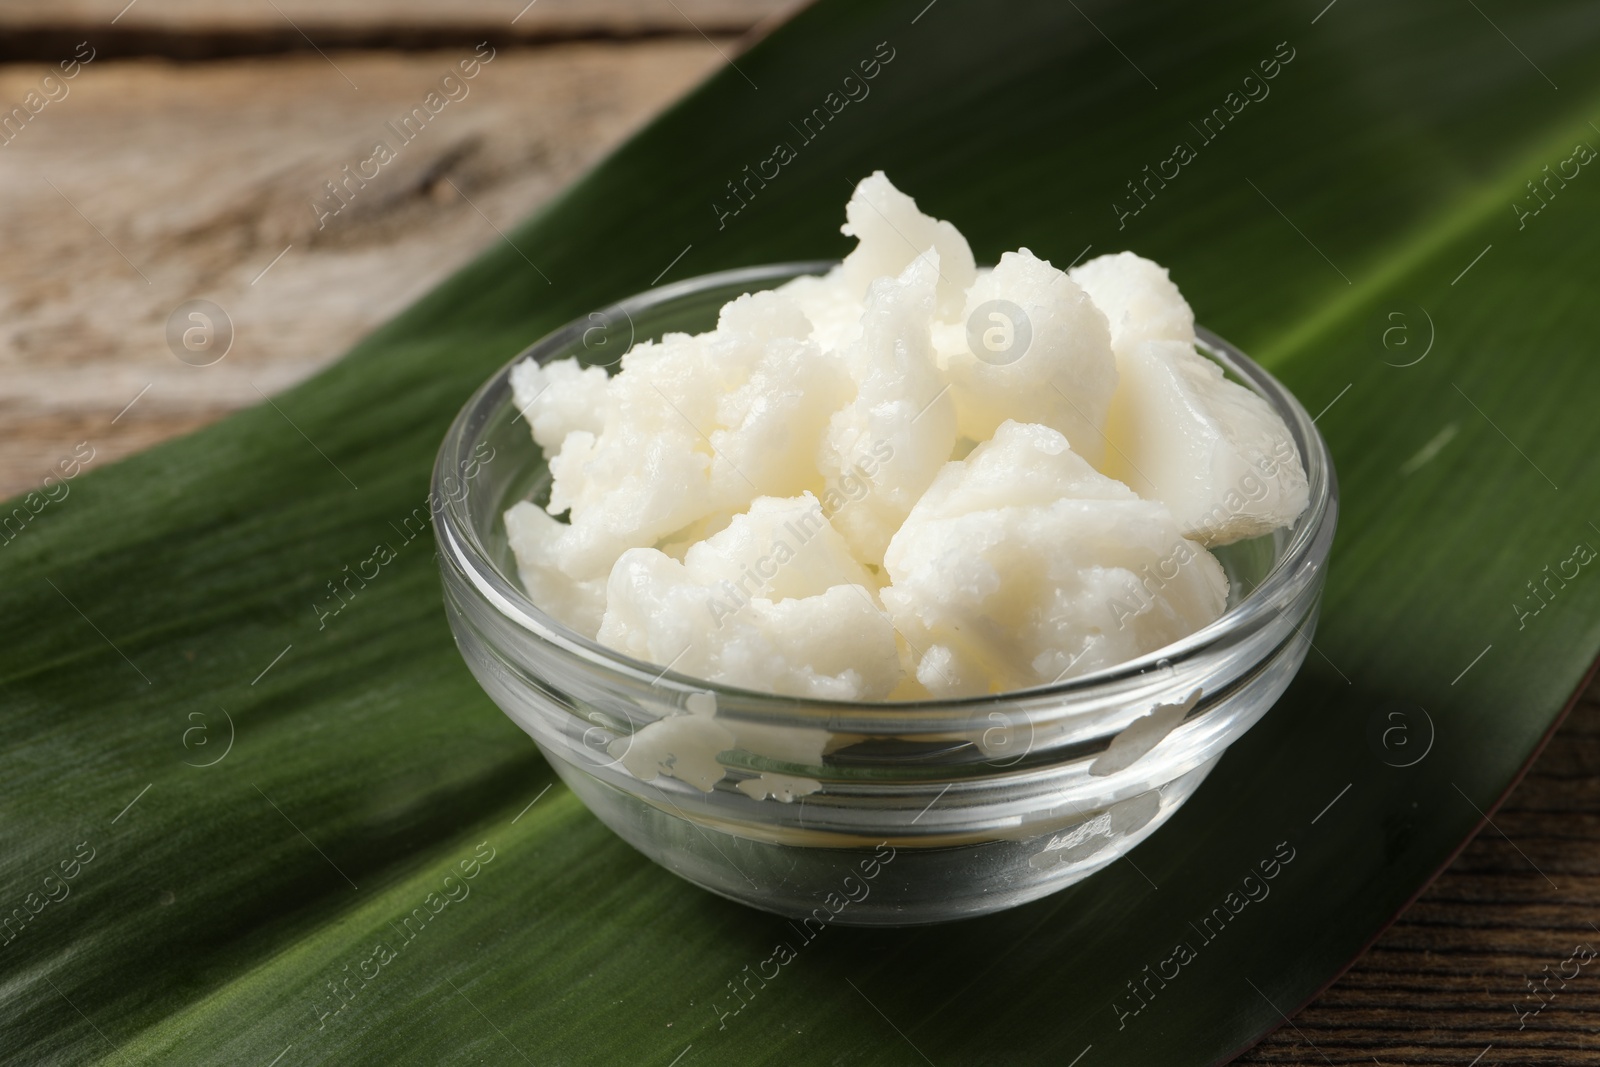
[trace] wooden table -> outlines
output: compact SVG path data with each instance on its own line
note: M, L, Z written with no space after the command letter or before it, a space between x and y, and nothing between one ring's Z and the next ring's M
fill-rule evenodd
M783 12L789 0L478 0L278 0L274 6L198 0L57 0L51 4L0 2L0 101L19 100L47 69L92 35L96 58L0 155L0 497L30 489L81 441L91 441L101 464L202 425L311 375L461 265L500 229L524 217L659 109L717 66L738 35ZM1600 1063L1600 1042L1589 1024L1600 1004L1600 974L1583 973L1535 1015L1526 980L1557 970L1581 942L1600 946L1600 686L1588 695L1486 830L1343 978L1240 1062L1266 1064L1482 1065ZM470 85L338 218L320 219L310 204L345 165L367 158L375 131L416 104L443 72L486 40L495 58ZM211 367L175 360L165 338L169 313L189 299L208 299L224 309L236 332L232 351Z
M0 1L0 50L59 63L90 38L94 59L0 153L0 498L32 488L80 441L90 441L100 464L216 419L308 377L425 292L569 182L625 136L721 62L733 38L701 34L751 28L785 0L540 0L512 24L525 0L469 0L449 6L418 0L287 0L248 5L209 0L138 0L111 26L127 0L58 0L49 5ZM319 215L312 203L329 199L324 185L369 158L387 125L412 111L453 65L478 53L492 59L336 218ZM178 304L203 298L222 308L234 327L234 345L222 361L200 368L175 359L166 342L167 320ZM51 65L0 63L0 101L21 101ZM447 47L415 52L400 47L414 31ZM386 47L319 50L313 39ZM173 63L214 48L234 59Z

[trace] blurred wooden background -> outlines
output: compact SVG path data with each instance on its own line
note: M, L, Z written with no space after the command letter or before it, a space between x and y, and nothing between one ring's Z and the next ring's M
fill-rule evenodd
M211 0L88 0L25 4L0 2L0 115L4 115L86 40L95 58L0 149L0 498L31 488L80 440L92 439L100 464L212 420L306 378L457 268L503 229L527 215L658 110L720 64L737 38L783 8L785 0L471 0L462 3L292 0L242 4ZM322 226L311 205L344 167L368 159L386 124L406 114L483 40L494 57L345 210ZM212 300L232 319L236 341L225 359L210 367L189 366L168 352L164 325L173 308L192 297ZM215 46L231 59L175 62ZM449 46L414 51L430 34Z
M209 0L0 0L0 112L7 112L86 40L95 58L18 133L1 133L0 210L0 498L33 488L80 440L93 442L99 465L211 421L313 374L555 193L657 111L725 61L744 37L792 7L796 0L535 0L272 0L248 4ZM1594 688L1493 822L1345 977L1240 1062L1266 1064L1482 1065L1600 1063L1600 976L1574 979L1536 1016L1526 982L1558 968L1580 942L1600 946L1600 714ZM485 41L495 58L346 209L320 229L311 202L345 165L368 159L385 123L409 112L452 65L472 54ZM230 316L237 336L225 360L202 368L178 361L167 348L165 322L180 302L210 299Z

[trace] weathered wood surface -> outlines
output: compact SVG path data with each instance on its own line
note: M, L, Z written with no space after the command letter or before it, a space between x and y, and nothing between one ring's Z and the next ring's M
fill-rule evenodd
M275 52L371 48L428 48L488 39L497 44L664 35L737 35L794 6L797 0L532 0L288 0L67 0L0 0L0 60L45 59L87 35L109 56L154 55L194 59Z
M368 27L403 24L424 25L509 23L515 17L520 24L611 26L623 29L664 26L679 28L688 20L743 29L786 5L782 0L535 0L448 0L274 0L270 3L227 0L61 0L0 0L0 26L95 25L160 26L191 33L212 26L267 27L291 18L304 27L338 25Z
M100 464L210 421L307 377L411 302L561 188L644 120L724 60L709 41L688 35L670 39L498 51L491 62L335 217L320 219L312 204L330 202L323 184L370 157L387 124L410 112L471 47L428 53L316 53L187 65L95 59L0 152L0 498L34 487L80 440L92 441ZM236 329L232 350L215 366L191 367L169 352L165 325L174 307L198 297L223 307ZM48 68L35 65L0 65L0 102L21 102Z
M795 0L533 0L357 0L250 0L132 0L0 0L0 34L55 29L76 29L103 32L153 32L194 37L217 33L274 35L296 26L313 36L319 29L338 45L354 34L369 40L419 27L478 27L531 37L611 34L618 35L695 32L737 34L793 4Z
M97 465L199 426L308 376L411 301L550 196L654 112L724 60L684 16L710 31L741 32L781 4L730 0L616 0L539 0L516 24L528 37L647 36L648 40L497 50L494 60L342 214L320 229L311 203L344 165L366 159L383 124L412 109L446 69L474 51L468 43L427 52L333 52L326 58L274 37L276 57L187 64L97 58L0 153L0 496L30 489L82 440L94 443ZM1494 822L1348 974L1241 1062L1259 1064L1499 1065L1600 1063L1600 963L1581 968L1536 1015L1527 982L1565 969L1578 944L1600 945L1600 686L1589 694ZM464 43L478 27L515 17L523 3L470 0L444 8L433 0L275 0L307 32L410 48L415 26ZM272 6L197 0L140 0L117 21L118 33L151 33L149 51L181 57L274 32ZM0 48L36 47L116 16L124 1L2 2ZM237 329L233 350L214 366L190 367L169 352L164 328L171 309L189 298L209 298L227 311ZM0 105L19 103L47 68L37 64L0 65Z

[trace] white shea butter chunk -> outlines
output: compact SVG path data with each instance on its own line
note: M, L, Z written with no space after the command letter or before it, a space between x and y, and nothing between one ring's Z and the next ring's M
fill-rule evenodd
M1185 535L1212 547L1267 533L1292 522L1308 504L1308 482L1296 447L1282 419L1255 393L1226 379L1220 367L1195 351L1194 314L1165 269L1128 251L1096 258L1070 272L1108 318L1119 378L1105 429L1110 444L1099 467L1144 497L1167 504Z
M1076 453L1098 464L1105 449L1104 427L1118 377L1106 316L1069 276L1025 249L1003 255L998 265L975 281L968 291L961 322L935 327L938 357L952 388L960 435L976 442L987 441L1007 419L1047 425L1063 433ZM1003 346L996 352L981 344L983 358L973 350L968 323L979 331L998 331ZM1022 311L1021 321L1014 322L1001 300Z
M950 222L935 219L919 211L914 200L894 187L880 170L858 183L846 207L847 222L840 229L844 235L858 238L858 246L843 259L841 275L859 301L878 278L899 276L913 260L924 257L931 249L938 260L937 312L942 319L955 320L961 312L967 291L976 275L975 259L965 238Z
M729 685L795 696L844 700L882 700L901 679L893 625L875 600L875 584L825 517L817 499L809 494L792 499L760 498L724 530L689 548L682 563L651 547L624 552L610 574L598 640L636 658L671 666L678 672Z
M802 275L778 287L775 291L794 302L812 325L812 337L825 352L838 352L859 336L861 315L864 309L864 290L857 292L845 278L841 265L822 275Z
M628 548L650 545L712 511L711 475L713 454L698 427L710 425L716 396L705 352L707 338L668 333L661 341L637 345L622 361L622 372L609 381L600 433L579 429L569 433L549 465L553 481L548 509L554 515L570 509L570 524L552 547L553 564L577 581L605 578L617 557Z
M602 429L609 377L603 367L583 367L574 359L565 359L542 365L530 359L511 368L510 381L516 406L526 419L536 442L548 455L554 455L572 432L582 430L596 435Z
M1185 535L1213 547L1260 535L1291 523L1308 506L1308 481L1296 447L1285 424L1260 396L1225 378L1222 369L1183 341L1144 341L1121 358L1122 384L1114 400L1106 432L1115 447L1108 451L1104 469L1143 496L1167 504Z
M842 355L857 388L854 401L833 415L818 455L818 465L826 478L825 497L830 518L861 562L877 566L890 539L951 454L956 438L954 402L935 365L931 336L931 322L940 260L931 254L910 261L900 276L877 279L868 291L860 336Z
M1095 471L1056 429L1008 421L964 460L948 464L893 539L884 561L891 583L880 595L916 657L916 679L936 697L971 696L1039 686L1127 661L1168 644L1215 620L1224 610L1229 585L1220 565L1203 547L1182 536L1165 504L1141 499L1122 484Z
M569 535L570 527L556 521L530 501L522 501L510 508L504 515L509 543L517 562L520 581L534 602L556 619L589 638L596 636L605 607L605 582L603 578L584 580L572 578L556 562L562 537Z
M1086 293L1108 320L1111 344L1119 359L1137 343L1147 340L1195 341L1195 322L1192 310L1170 278L1167 268L1127 251L1097 257L1069 271L1069 277Z
M712 452L712 495L719 509L740 510L759 495L786 497L821 490L823 479L816 467L814 455L833 414L852 398L856 388L841 359L809 339L811 324L794 302L773 291L743 295L723 308L707 349L713 369L720 379L714 412L715 429L708 435Z
M759 495L787 496L824 487L814 458L831 415L851 397L855 388L841 360L809 339L811 324L795 304L775 292L742 296L722 309L717 329L702 335L668 334L658 342L640 343L625 356L616 377L594 382L591 369L576 373L569 362L513 372L524 376L526 389L547 388L530 401L536 440L549 451L558 432L566 431L549 463L553 481L548 510L554 515L570 509L570 527L549 546L554 565L579 581L604 578L623 550L683 539L684 531L721 527L717 517L740 511ZM582 396L599 408L585 420L569 413L569 403Z

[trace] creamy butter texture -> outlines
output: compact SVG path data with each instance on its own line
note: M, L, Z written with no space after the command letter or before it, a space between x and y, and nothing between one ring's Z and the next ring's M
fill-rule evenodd
M1307 476L1287 427L1268 405L1195 350L1194 315L1163 267L1124 251L1063 271L1022 248L983 270L953 225L925 216L879 172L856 186L842 231L860 242L837 269L727 303L714 331L636 344L613 377L570 360L514 367L511 387L554 478L548 508L522 501L504 516L523 583L536 604L576 630L626 654L710 681L806 698L894 700L986 694L1048 684L1149 653L1205 626L1224 611L1229 583L1209 548L1289 525L1308 504Z

